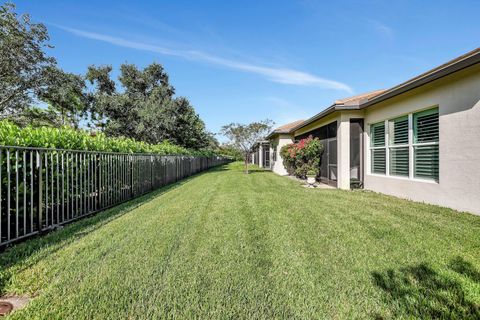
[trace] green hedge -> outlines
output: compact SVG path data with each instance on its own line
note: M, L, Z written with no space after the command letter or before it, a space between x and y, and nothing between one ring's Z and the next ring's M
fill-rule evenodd
M0 145L9 146L37 147L76 150L83 150L109 152L140 153L152 153L166 155L197 155L210 156L215 154L210 151L194 151L172 144L167 141L157 144L151 144L122 137L115 138L109 137L102 133L93 134L87 131L81 130L77 130L67 127L56 128L48 127L29 127L21 128L10 122L5 120L0 122Z

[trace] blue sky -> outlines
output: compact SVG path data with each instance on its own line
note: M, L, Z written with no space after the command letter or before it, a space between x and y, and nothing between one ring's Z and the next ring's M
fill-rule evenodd
M480 46L480 24L478 20L480 1L316 1L276 1L15 1L19 13L30 13L34 21L47 24L54 48L51 52L65 71L84 73L88 65L111 64L116 70L124 62L134 63L142 67L154 61L164 65L178 94L189 98L211 132L218 132L222 125L231 122L245 123L266 118L272 119L279 125L295 120L308 118L328 106L336 99L376 89L388 88L466 52Z

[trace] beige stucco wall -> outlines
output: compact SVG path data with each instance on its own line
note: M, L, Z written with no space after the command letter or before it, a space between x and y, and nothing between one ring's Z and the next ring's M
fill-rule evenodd
M364 188L400 197L439 205L480 214L480 64L431 83L369 108L365 110L365 174ZM377 122L435 106L439 107L440 144L439 151L439 182L428 182L396 177L391 177L371 174L370 168L369 135L369 125Z
M351 175L350 166L350 119L355 118L364 118L364 113L363 109L358 111L343 111L338 118L337 127L337 187L341 189L350 189L350 173Z
M357 111L343 111L341 112L337 111L308 125L294 132L295 136L298 136L331 123L337 120L337 187L341 189L350 189L350 118L364 118L364 110L359 110Z
M288 144L293 143L294 139L293 140L293 135L287 134L280 134L271 139L271 141L270 145L272 146L270 159L273 159L273 145L277 145L277 152L276 157L277 161L273 162L272 160L271 163L271 170L276 173L280 175L288 175L288 174L283 164L283 163L282 159L280 155L280 151L281 147Z
M259 147L259 151L258 154L259 158L258 161L259 159L258 166L261 168L263 168L263 147L262 143L260 143L258 149Z

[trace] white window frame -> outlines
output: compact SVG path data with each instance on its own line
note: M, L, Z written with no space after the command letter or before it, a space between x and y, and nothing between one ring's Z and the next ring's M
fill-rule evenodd
M385 132L385 144L382 146L372 146L371 135L372 126L373 126L382 122L383 121L380 121L373 123L369 125L370 138L369 145L369 154L370 160L369 167L368 169L371 174L376 175L383 176L386 174L384 174L373 172L373 158L372 154L373 154L372 150L380 150L384 149L386 154L385 158L386 160L385 169L387 174L389 169L388 161L389 163L388 152L388 129L387 124L388 120L384 120Z
M390 144L390 121L406 116L404 115L400 116L386 120L386 137L389 140L385 142L388 147L387 151L388 157L388 162L387 169L388 167L387 175L389 176L406 178L408 176L390 174L390 150L397 148L408 148L409 152L409 173L408 178L410 178L411 168L411 161L410 157L411 147L411 143L413 140L413 131L411 123L411 119L413 119L413 114L411 113L407 115L408 127L408 142L403 144Z
M415 147L420 146L440 145L439 141L435 142L419 143L414 143L413 115L431 109L438 108L438 105L436 105L398 116L384 120L385 124L385 146L373 147L370 140L369 143L369 155L368 174L373 176L386 177L404 180L410 180L429 183L439 184L439 180L420 178L414 176L414 157ZM390 149L401 147L408 147L409 151L409 176L393 175L390 174ZM394 145L390 143L389 134L390 130L389 125L390 121L403 116L408 116L408 144ZM386 149L386 173L384 174L372 172L372 150L376 149ZM371 138L372 126L383 121L377 121L369 124L369 141Z
M412 146L411 150L412 154L412 159L414 159L414 151L415 147L420 146L427 146L440 145L440 131L439 134L439 140L434 142L414 143L414 135L413 120L413 116L414 114L430 110L435 108L439 109L438 104L437 106L434 106L417 111L411 114L412 118L411 120L412 126L412 138L411 142ZM438 177L438 180L431 179L419 178L414 176L414 164L412 161L411 167L412 175L412 179L420 181L428 181L436 183L439 183L440 177ZM439 130L440 128L440 122L439 124ZM438 111L438 116L439 114L439 110ZM438 164L440 167L440 163ZM439 161L440 162L440 158Z

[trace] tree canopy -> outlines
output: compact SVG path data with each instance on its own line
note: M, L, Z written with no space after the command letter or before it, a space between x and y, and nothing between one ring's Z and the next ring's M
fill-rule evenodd
M61 125L68 125L78 129L82 119L85 118L88 111L88 96L85 91L86 87L84 78L82 76L66 72L56 67L50 67L46 69L44 85L37 90L37 95L40 100L48 105L50 109L57 113L61 121Z
M111 66L90 66L87 73L86 78L94 88L92 95L91 117L94 126L99 127L109 135L116 136L124 136L151 143L157 143L164 140L189 148L198 149L209 147L213 142L213 136L207 132L205 125L187 98L183 97L174 97L175 90L168 80L168 76L161 65L153 62L142 70L132 64L123 64L120 68L119 84L121 85L121 90L117 89L114 81L110 78Z
M231 145L238 149L243 153L245 162L245 172L248 173L248 163L249 155L253 148L256 143L264 139L265 135L272 129L273 123L271 120L266 119L258 122L254 122L247 124L232 123L222 126L221 133L225 136L231 141Z
M8 119L22 126L28 125L49 126L68 126L77 129L81 127L101 131L110 136L118 137L122 136L153 144L165 141L196 150L219 146L213 135L206 130L205 125L187 98L175 95L175 89L169 82L169 76L161 64L154 62L142 69L133 64L125 63L120 66L120 74L117 81L111 78L112 66L89 66L85 75L80 75L66 72L59 67L55 59L47 54L46 50L50 48L48 30L42 23L32 23L29 14L18 15L13 4L7 3L0 6L0 119Z
M15 13L15 6L9 2L0 7L0 55L1 59L0 68L0 116L4 118L20 112L26 108L31 104L34 97L34 93L45 84L45 79L48 68L54 66L56 62L54 58L47 55L44 50L51 47L48 42L49 36L46 27L42 24L31 23L30 15L26 14L19 16Z

